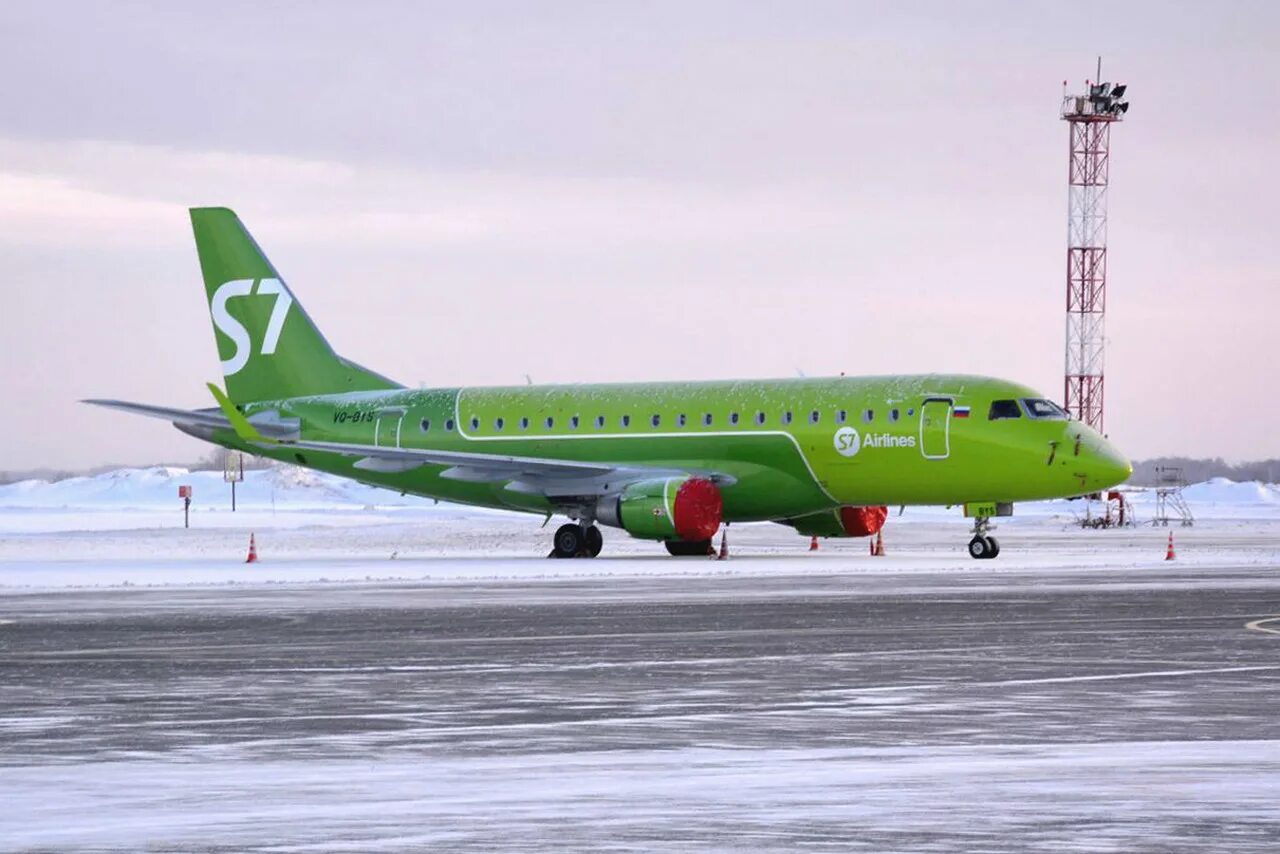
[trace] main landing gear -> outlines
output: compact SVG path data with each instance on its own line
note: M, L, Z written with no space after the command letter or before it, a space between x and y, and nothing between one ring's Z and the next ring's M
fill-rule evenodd
M992 559L999 555L1000 549L998 541L993 537L986 535L990 526L988 517L976 517L973 530L974 536L969 543L968 550L971 557L975 559Z
M557 529L553 539L553 548L549 556L554 558L595 557L602 551L603 538L599 528L594 525L586 525L575 523L568 523Z

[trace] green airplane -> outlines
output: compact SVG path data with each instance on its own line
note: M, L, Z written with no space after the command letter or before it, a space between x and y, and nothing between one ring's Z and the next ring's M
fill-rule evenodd
M891 505L960 505L974 523L968 549L973 558L994 558L1000 551L989 520L1012 513L1012 502L1092 494L1127 480L1132 466L1105 438L1029 387L1001 380L961 374L467 388L409 389L336 354L233 211L223 208L193 208L190 213L226 387L208 385L219 406L188 411L106 399L85 402L171 421L179 430L213 444L340 475L387 489L459 503L570 518L554 534L552 556L595 557L603 547L599 525L620 528L634 537L663 542L671 555L707 555L715 533L730 522L771 521L790 526L804 536L863 537L878 533Z

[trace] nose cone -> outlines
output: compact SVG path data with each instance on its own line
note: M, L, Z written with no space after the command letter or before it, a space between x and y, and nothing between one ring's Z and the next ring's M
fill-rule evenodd
M1101 440L1094 454L1091 466L1093 477L1097 480L1099 488L1106 488L1123 483L1129 478L1133 471L1131 463L1122 453L1106 440Z

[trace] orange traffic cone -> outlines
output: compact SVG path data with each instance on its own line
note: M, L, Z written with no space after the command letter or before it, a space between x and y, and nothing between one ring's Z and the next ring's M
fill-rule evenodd
M245 563L252 563L257 562L258 559L256 549L256 543L254 534L252 532L251 534L248 555Z
M816 536L812 536L809 551L815 551L819 550L818 538Z
M882 536L882 532L877 532L873 553L876 556L885 556L885 553Z
M727 539L727 526L722 532L722 537L717 560L724 560L728 558Z
M1174 543L1174 536L1171 530L1168 537L1167 551L1165 560L1175 560L1176 558Z

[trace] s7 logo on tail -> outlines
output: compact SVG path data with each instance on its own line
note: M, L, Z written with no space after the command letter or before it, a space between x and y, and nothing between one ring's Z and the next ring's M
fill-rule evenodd
M260 354L265 355L274 354L289 310L293 303L293 298L281 281L275 278L243 279L227 281L218 287L211 300L211 314L215 327L230 339L235 347L233 354L221 363L224 376L230 376L239 372L248 363L251 353L251 343L248 331L240 321L230 315L227 309L227 303L231 298L255 295L272 295L276 297L263 337Z

